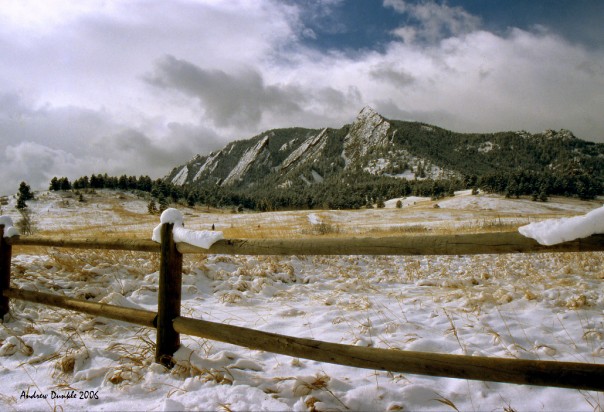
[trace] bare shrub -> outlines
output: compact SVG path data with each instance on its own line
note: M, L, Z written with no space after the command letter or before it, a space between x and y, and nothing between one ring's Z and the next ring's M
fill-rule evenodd
M35 220L33 218L31 210L27 208L17 209L22 217L16 222L16 226L20 233L26 235L30 235L34 233L37 229Z

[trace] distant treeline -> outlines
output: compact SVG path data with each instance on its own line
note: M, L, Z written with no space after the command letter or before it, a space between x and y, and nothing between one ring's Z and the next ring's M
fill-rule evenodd
M553 195L571 197L577 197L583 200L589 200L603 194L604 189L603 183L599 177L582 172L573 173L572 171L564 174L557 172L547 172L518 171L514 172L490 173L475 179L481 189L488 192L502 194L508 197L517 197L523 195L530 195L534 197L536 195Z
M161 184L162 180L158 179L154 181L148 176L139 176L141 177L123 175L119 177L109 176L106 173L97 175L93 174L90 177L86 176L81 177L71 182L65 177L58 178L54 176L50 182L49 190L53 191L79 189L102 189L139 190L146 192L151 192L153 185Z
M430 197L434 200L453 195L455 190L472 189L504 195L508 197L531 196L533 200L545 201L551 194L590 200L603 193L603 185L600 180L585 173L567 174L526 171L491 173L481 176L469 175L461 179L437 180L428 179L408 180L385 176L376 176L361 170L337 176L309 185L302 181L286 186L264 184L260 186L243 187L208 184L202 186L176 185L163 179L152 179L148 176L110 176L102 174L81 177L71 182L65 177L54 177L50 183L49 190L114 189L147 192L157 202L160 210L164 209L171 203L185 203L190 206L199 205L214 207L235 207L261 211L322 208L337 209L357 209L363 207L383 206L386 199L410 196Z

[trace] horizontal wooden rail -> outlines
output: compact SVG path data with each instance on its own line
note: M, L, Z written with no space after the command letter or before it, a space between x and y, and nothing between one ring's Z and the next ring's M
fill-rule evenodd
M50 238L35 236L27 236L25 237L13 237L7 239L7 243L11 245L53 247L66 248L87 249L121 250L128 251L155 252L160 252L160 244L151 240L141 239L101 239L97 238L79 239L72 239Z
M312 238L290 239L227 239L216 242L209 250L184 243L178 243L177 248L180 253L231 254L236 255L461 255L484 254L603 251L604 251L604 235L598 235L550 246L545 246L514 231L472 234L404 236L373 238ZM30 236L6 239L9 245L38 246L87 249L106 249L151 252L160 252L160 244L150 240L140 239L117 239L113 240L101 239L86 239L80 240L47 238Z
M51 294L41 292L24 290L15 288L10 288L3 291L3 296L9 298L22 300L76 311L92 315L104 317L148 327L155 328L156 313L149 311L138 309L129 308L102 303L92 302Z
M176 246L181 253L238 254L245 255L456 255L555 252L571 252L604 251L604 235L596 235L586 238L551 246L545 246L514 231L489 233L448 235L429 235L373 238L337 238L267 239L230 239L217 241L209 250L182 243Z
M259 350L330 363L363 368L413 374L498 382L604 391L604 365L598 364L481 357L362 347L325 342L270 333L246 328L183 317L179 317L173 320L174 329L180 333L215 340Z

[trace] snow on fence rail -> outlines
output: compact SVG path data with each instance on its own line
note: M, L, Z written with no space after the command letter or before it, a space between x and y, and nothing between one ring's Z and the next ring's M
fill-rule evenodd
M563 252L604 251L604 235L597 235L552 246L544 246L515 232L356 239L227 239L216 241L209 250L173 241L173 223L162 223L161 228L161 243L145 240L108 240L94 239L80 240L52 239L37 237L4 237L4 226L0 224L0 316L4 317L9 311L9 299L17 299L69 309L93 315L106 317L157 329L155 361L169 367L173 364L172 356L179 346L181 333L290 356L356 367L395 372L477 380L604 391L604 365L598 364L481 357L361 347L288 336L180 316L183 253L265 255L448 255L506 253ZM102 249L155 252L161 254L157 312L121 307L10 287L10 271L12 246L27 246Z

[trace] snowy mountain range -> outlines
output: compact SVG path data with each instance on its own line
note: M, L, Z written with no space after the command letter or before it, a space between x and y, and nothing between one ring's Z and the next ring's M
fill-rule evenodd
M320 129L290 128L269 130L249 139L231 142L224 148L206 155L197 155L189 162L173 169L166 178L170 183L195 187L210 184L224 187L251 188L258 185L286 188L303 183L308 186L322 182L327 178L350 172L407 179L459 179L469 175L481 176L490 173L521 170L594 174L604 178L604 145L578 139L569 130L549 131L533 134L524 131L491 133L457 133L428 124L387 119L369 107L364 107L352 123L339 129Z

